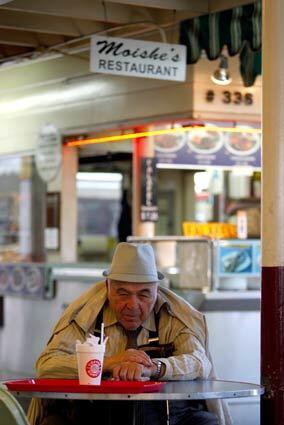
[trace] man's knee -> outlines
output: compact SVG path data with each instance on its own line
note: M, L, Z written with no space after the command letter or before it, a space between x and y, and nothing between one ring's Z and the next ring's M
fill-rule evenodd
M219 425L219 421L217 416L214 414L210 412L206 411L195 411L197 412L192 412L192 414L188 420L186 420L180 425Z

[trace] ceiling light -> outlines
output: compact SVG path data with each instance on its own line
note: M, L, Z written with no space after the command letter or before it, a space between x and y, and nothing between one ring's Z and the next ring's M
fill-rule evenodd
M122 180L122 174L118 173L110 173L90 172L78 172L76 175L76 179L79 181L103 181L107 182L108 181L117 182L121 182Z
M232 79L228 70L228 59L226 56L222 55L220 57L220 62L219 66L214 72L211 76L211 79L215 84L220 85L227 85L231 83Z

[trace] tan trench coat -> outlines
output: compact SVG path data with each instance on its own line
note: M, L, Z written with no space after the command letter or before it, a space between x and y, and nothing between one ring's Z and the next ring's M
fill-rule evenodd
M85 337L91 331L97 316L106 301L107 294L105 281L96 284L75 301L69 305L56 325L54 329L51 337L66 327L75 319ZM163 287L159 287L159 295L163 297L170 306L171 311L184 325L190 329L192 333L201 343L204 348L209 359L212 362L208 347L208 331L204 315L196 310L182 298L178 296L171 291ZM218 416L220 425L232 425L232 419L228 410L227 403L223 400L206 400L207 409ZM40 402L36 399L32 399L28 413L28 417L31 425L37 425L42 416L42 412ZM213 363L209 379L216 379L214 372ZM75 340L72 347L68 347L72 353L75 349ZM87 310L90 314L86 315Z

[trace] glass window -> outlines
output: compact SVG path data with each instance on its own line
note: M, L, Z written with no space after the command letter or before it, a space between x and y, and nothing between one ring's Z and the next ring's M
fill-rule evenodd
M0 158L0 262L7 262L30 261L40 261L44 259L43 234L43 223L45 217L40 199L46 194L44 188L35 170L34 158L31 156L16 156L14 157L4 157ZM35 215L35 204L37 207L37 211Z
M122 175L119 173L107 173L79 172L77 176L78 221L78 257L79 261L95 261L100 260L107 261L111 254L112 248L117 240L118 234L118 226L122 189Z

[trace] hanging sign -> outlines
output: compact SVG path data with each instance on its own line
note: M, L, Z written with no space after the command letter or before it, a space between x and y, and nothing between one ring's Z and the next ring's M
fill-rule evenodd
M55 125L51 124L47 124L42 127L39 135L38 140L35 157L37 170L39 174L43 181L49 182L55 179L59 171L61 164L62 153L61 140L60 134L58 130Z
M181 45L142 41L138 40L99 36L94 35L91 39L91 59L90 68L92 72L149 78L166 80L185 81L186 77L186 46Z
M156 158L141 158L141 181L142 185L141 190L141 201L140 218L142 222L154 222L158 220L157 194L157 186L156 182L157 178L156 173Z
M230 168L236 166L249 166L259 169L261 166L261 135L258 123L245 123L221 122L205 122L200 121L198 125L187 132L180 132L169 134L165 134L154 136L155 157L157 158L158 164L162 164L173 167L180 166L195 168L201 168L205 166L217 166L225 168ZM188 122L186 126L198 124L192 120L192 124Z

